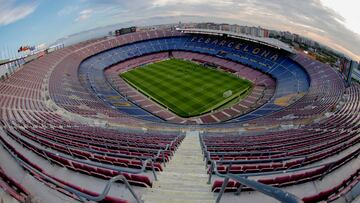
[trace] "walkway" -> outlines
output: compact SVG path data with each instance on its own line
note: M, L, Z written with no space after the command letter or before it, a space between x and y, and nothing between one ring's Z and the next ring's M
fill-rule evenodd
M153 188L149 188L142 198L145 203L160 203L164 202L181 203L213 203L215 200L215 195L210 190L211 186L207 184L207 176L205 167L202 159L202 155L198 133L199 132L188 132L185 138L176 152L173 158L165 168L164 172L159 175L159 180L154 183Z

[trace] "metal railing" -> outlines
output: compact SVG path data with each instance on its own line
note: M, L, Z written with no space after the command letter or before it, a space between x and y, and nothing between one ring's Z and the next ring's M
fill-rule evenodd
M360 148L353 151L345 157L339 159L334 161L329 161L321 164L317 164L310 166L303 167L278 171L271 171L267 172L255 173L233 174L229 173L229 168L231 168L231 165L237 163L245 163L250 160L240 161L230 161L232 160L217 161L211 160L210 155L204 142L200 134L200 143L202 148L202 152L206 161L205 165L208 166L208 162L210 162L210 166L208 184L210 184L213 173L218 176L224 178L224 181L218 196L215 203L219 203L228 183L230 179L234 180L240 183L240 186L234 194L239 195L244 185L257 191L261 192L278 200L282 202L291 203L298 203L303 202L299 198L292 194L284 191L278 188L273 187L253 180L248 179L249 176L258 176L280 174L305 170L309 170L315 168L328 167L321 177L322 179L325 173L326 174L333 170L334 170L353 158L358 157L360 153ZM226 171L226 174L222 174L217 171L217 163L229 163L229 166ZM342 159L347 158L344 160Z
M302 203L303 201L299 198L291 193L282 190L265 184L260 183L256 181L250 180L246 178L237 176L232 174L227 174L224 181L220 192L216 200L216 203L219 203L223 193L225 190L227 183L230 179L232 179L255 190L260 192L266 195L274 198L281 202L286 203ZM240 195L241 189L242 187L240 186L235 194Z
M121 167L114 166L106 164L100 163L94 163L88 160L84 160L71 157L73 156L55 153L47 149L43 148L35 147L39 148L47 159L51 161L52 159L47 156L46 153L54 154L59 157L67 159L73 161L93 166L109 169L120 172L122 172L134 174L139 174L144 172L148 169L145 168L147 167L149 163L155 180L157 180L157 176L155 170L154 163L158 158L162 158L162 162L164 163L164 166L166 166L165 161L166 163L165 156L165 151L171 151L171 146L173 143L172 141L171 144L167 144L166 148L163 150L158 150L157 155L157 156L150 158L146 158L145 160L141 160L142 164L140 169L133 169ZM29 145L34 146L22 137L17 136L13 133L10 133L14 136L16 136L17 140L21 142L20 144L25 145ZM9 131L9 126L3 128L4 131L7 132Z
M262 193L266 195L274 198L284 203L302 203L303 201L294 195L290 193L274 187L260 183L256 181L250 180L245 175L241 176L233 174L225 173L227 174L222 174L217 171L216 162L210 159L210 156L206 149L206 146L203 141L203 137L199 134L201 148L204 155L204 161L206 158L206 167L209 160L211 165L210 169L209 174L208 184L212 183L211 182L212 173L214 173L218 176L224 178L223 184L216 200L216 203L219 203L230 179L237 181L241 184L235 193L236 195L240 195L242 189L242 185L246 186Z
M242 189L242 185L244 185L255 190L260 192L266 195L274 198L284 203L302 203L303 201L294 195L290 193L274 187L264 184L258 182L253 180L247 179L247 175L237 175L228 173L226 174L222 174L218 172L216 167L216 163L215 161L211 161L211 169L209 172L209 177L208 184L212 183L211 182L211 176L213 172L218 176L224 178L224 180L220 191L216 200L216 203L219 203L228 183L230 179L234 180L240 183L241 184L240 186L235 193L236 195L240 195Z
M358 157L360 154L360 149L354 149L354 150L344 157L332 161L328 161L323 163L318 164L314 164L310 166L305 166L298 168L290 168L283 170L277 171L257 172L250 173L238 174L235 176L242 177L257 176L272 175L289 173L308 170L316 168L325 167L327 168L326 172L323 173L326 174L340 167L355 157ZM210 160L210 166L208 183L210 184L213 172L216 174L222 174L217 171L217 163L219 163L219 161ZM228 168L226 172L228 173L231 166L232 162L229 162L229 164Z
M89 149L85 149L78 147L73 147L75 146L68 147L70 146L61 143L56 140L50 140L52 142L56 143L56 144L64 147L68 150L70 155L74 154L69 150L72 149L78 149L80 150L89 152L94 153L109 155L117 157L128 158L138 159L141 160L145 160L150 158L154 160L154 161L159 158L162 158L162 161L165 166L165 152L169 150L171 154L170 147L171 145L172 147L173 141L169 144L166 145L164 149L154 150L151 149L147 150L144 149L143 152L152 152L152 153L156 152L156 155L152 157L153 156L139 156L123 154L107 152L95 150L91 148ZM48 138L41 137L41 140L49 140ZM28 133L35 134L31 132L30 132L26 132ZM41 145L43 145L44 144L37 142ZM19 133L22 134L22 132ZM162 155L162 157L159 156Z
M74 194L78 197L80 201L85 202L86 200L93 201L100 201L104 199L107 195L110 189L114 182L118 181L122 181L129 190L132 195L137 203L141 203L140 197L138 197L128 181L123 175L118 175L113 177L108 180L101 194L97 196L90 195L83 192L79 191L60 182L56 180L47 174L43 173L36 168L27 163L17 156L17 151L13 152L7 145L11 146L0 134L0 143L11 155L20 165L30 172L34 172L40 176L44 179L59 187L63 188L67 191ZM130 173L135 174L143 173L150 162L153 175L155 180L157 180L157 176L154 167L154 163L158 158L162 158L162 163L166 166L165 152L169 151L171 155L173 153L171 152L174 142L175 141L171 141L171 143L166 145L164 149L158 150L156 156L148 158L143 156L144 159L140 159L142 163L141 169L131 169L111 166L98 163L92 163L87 160L81 160L73 158L68 156L62 155L57 154L46 149L42 148L43 154L49 159L45 152L55 154L60 157L87 164L95 166L99 166L105 168L111 169L120 172L126 172ZM23 136L19 137L13 133L9 137L16 136L15 140L20 141L19 145L34 145L25 140ZM3 124L0 126L4 133L8 134L9 128L10 126ZM176 140L182 137L179 135Z
M10 144L5 144L6 141L2 139L0 139L0 143L9 153L15 160L17 162L24 168L31 173L35 173L40 176L45 180L52 183L53 184L64 189L69 192L74 194L78 197L80 201L85 202L87 201L85 200L94 201L100 201L106 198L107 194L109 193L110 189L114 182L118 181L122 181L129 190L132 195L136 201L138 203L142 203L142 202L133 189L125 177L122 175L115 176L108 180L102 192L102 193L97 196L90 195L75 189L64 184L56 180L47 174L44 173L40 171L36 168L30 165L17 156L16 152L12 151L7 145L9 145Z
M112 177L106 184L102 192L97 196L87 195L89 194L84 193L67 186L63 187L68 191L73 193L78 196L78 197L81 201L86 202L86 200L92 201L96 201L97 202L102 200L105 199L110 190L110 189L114 182L118 181L122 181L126 186L129 190L132 195L135 199L137 203L142 203L141 199L137 196L135 192L129 183L123 175L119 175Z

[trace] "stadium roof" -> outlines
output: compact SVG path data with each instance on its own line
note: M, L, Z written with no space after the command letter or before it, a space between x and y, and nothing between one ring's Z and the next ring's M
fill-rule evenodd
M237 33L226 31L219 30L201 29L193 29L195 28L187 29L177 28L177 30L178 30L185 33L200 34L204 34L222 36L226 35L233 38L236 38L248 41L257 43L274 48L284 50L290 53L294 53L294 50L287 44L276 39L272 38L268 38L258 37Z

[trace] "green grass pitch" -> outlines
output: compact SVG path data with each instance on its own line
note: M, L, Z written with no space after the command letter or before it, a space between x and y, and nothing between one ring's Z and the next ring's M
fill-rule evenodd
M175 59L171 59L143 66L120 74L121 77L136 89L162 105L178 115L182 117L191 117L200 115L216 109L233 100L249 90L252 85L250 81L239 78L231 74L226 72L204 67L205 66L189 61ZM225 98L223 93L229 90L232 90L232 95Z

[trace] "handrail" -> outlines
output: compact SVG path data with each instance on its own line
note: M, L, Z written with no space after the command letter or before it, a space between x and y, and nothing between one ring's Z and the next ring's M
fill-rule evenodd
M256 163L265 163L277 161L286 161L292 159L296 159L305 158L308 156L288 156L290 157L282 158L264 159L258 159L240 160L218 160L217 163L221 163L226 164L226 163L237 164Z
M69 146L59 142L56 140L51 140L52 141L50 142L54 142L58 145L63 146L69 150L70 148L73 149L78 149L84 151L96 153L108 155L119 157L130 158L140 159L144 160L150 158L154 158L150 156L138 156L123 154L107 152L95 150L90 148L91 149L83 149L79 147ZM165 149L153 150L154 149L144 150L141 151L145 152L155 152L158 154L154 157L156 158L159 158L159 151L162 150L168 151L168 145L170 144L166 144ZM41 137L41 139L48 140L50 140L50 139L47 138ZM30 133L34 134L35 133L29 132ZM42 145L41 143L38 144ZM20 133L21 135L21 132Z
M228 178L234 179L242 184L252 188L260 192L276 199L280 201L280 202L293 203L302 203L303 201L299 198L293 194L274 187L251 180L242 177L238 177L234 175L230 174L228 174ZM223 184L223 186L227 186L225 185Z
M156 151L157 153L155 157L147 157L143 156L139 157L135 157L128 155L122 155L122 157L127 157L136 158L142 160L146 160L150 159L154 162L159 158L162 158L162 162L166 167L165 151L169 151L171 155L171 146L173 145L174 141L171 141L169 145L168 143L165 147L165 149L153 150L151 151L155 152ZM103 154L108 154L118 156L118 154L109 153L105 152L99 152ZM182 136L180 135L179 135L175 138L176 140L178 139ZM70 147L76 149L78 148L76 147ZM89 151L89 150L83 150L85 151ZM155 179L156 180L157 180L156 176ZM45 139L47 138L42 138ZM61 145L63 145L62 143ZM66 148L68 148L67 146ZM80 149L82 150L84 149ZM160 156L161 154L161 157ZM153 163L152 164L153 166Z
M256 151L250 152L252 151L248 152L211 152L207 151L209 154L214 155L223 155L230 154L228 155L237 154L251 154L249 155L254 154L263 154L272 153L270 152L266 152ZM297 150L290 150L288 151L281 151L283 152L276 151L280 153L277 154L284 154L284 153L286 154ZM334 144L330 147L336 148L335 147L339 145L340 144ZM339 138L339 140L335 141L334 142L334 143L342 139L345 139L343 138ZM300 156L293 156L296 157L302 157ZM307 155L303 155L304 158ZM331 150L331 148L327 149L330 150ZM315 153L317 152L313 153L313 154L317 154ZM268 159L271 160L273 159ZM352 139L351 137L350 139Z
M256 159L250 160L220 160L216 162L221 163L233 163L231 164L238 163L256 163L265 162L280 161L284 161L292 159L296 159L305 158L308 156L287 156L289 157L284 157L268 159ZM210 157L211 153L212 152L204 151L204 160L209 161L212 159Z
M46 174L41 173L35 168L25 162L19 158L4 144L1 139L0 142L14 158L15 158L17 162L21 162L23 166L25 164L28 169L30 168L41 176L45 178L51 182L56 185L61 186L68 191L74 193L82 202L86 199L92 201L100 201L104 199L108 193L112 184L113 183L119 180L122 180L126 186L130 191L137 203L141 203L141 201L134 191L129 183L126 178L122 175L115 176L110 179L107 183L103 191L100 195L96 196L92 196L79 191L65 185L53 179ZM136 174L144 172L148 163L150 162L155 181L157 177L154 167L154 161L161 156L163 162L165 167L165 151L170 151L171 154L171 148L174 142L175 141L171 141L171 143L166 145L165 149L158 150L156 156L152 158L147 158L142 164L141 169L137 170L124 169L120 170L119 167L113 167L105 166L102 164L98 164L105 168L110 168L117 171L124 172L128 172ZM71 158L70 159L85 163L91 165L98 165L93 163L89 163L86 161L78 160ZM28 143L26 144L33 145L27 142L23 137L18 137L16 134L15 136L23 142ZM5 133L9 130L9 126L1 126ZM55 154L59 156L59 155L48 150L42 149L43 153L45 151ZM179 135L176 139L177 139L181 136ZM22 145L25 143L21 143Z
M303 201L294 195L288 192L286 192L280 189L251 180L247 179L246 176L242 177L237 175L226 173L228 174L221 174L217 172L216 167L214 169L215 174L220 177L223 177L224 179L221 189L215 202L219 203L223 194L224 193L229 180L231 179L235 180L243 185L245 185L268 196L272 197L284 203L302 203ZM241 187L240 186L236 193L238 195L239 195L241 191ZM211 160L211 164L216 166L216 162ZM210 184L209 181L208 184ZM212 172L211 170L210 173Z
M157 180L157 176L154 168L153 161L152 159L146 159L142 164L141 169L132 169L114 166L106 165L108 164L97 163L93 163L88 160L82 160L66 155L55 153L46 149L42 148L41 150L44 152L51 153L63 158L82 163L94 166L105 168L113 170L120 172L125 172L127 173L138 174L142 173L147 170L146 169L147 163L151 163L152 172L155 180ZM21 137L19 137L15 135L21 143L22 145L25 143L29 145L33 145L26 141ZM6 133L8 130L8 129L4 129ZM46 156L46 153L43 154Z
M224 174L220 174L217 170L216 163L218 163L210 158L210 154L207 150L207 148L203 141L202 136L199 135L202 149L204 156L204 160L206 160L206 167L209 160L211 165L210 169L209 174L208 184L210 184L213 171L217 176L225 178L220 191L216 200L216 203L219 203L228 183L229 179L233 179L241 184L274 198L281 202L292 203L299 203L304 202L294 195L277 188L267 185L261 183L256 181L247 179L248 176L253 176L260 175L259 173L243 174L237 175L228 173ZM269 172L265 174L272 174L288 172L293 171L299 170L301 169L289 169L289 170L278 172ZM239 195L243 186L240 186L235 194ZM308 169L322 166L320 164L319 166L307 167ZM262 172L261 175L265 175ZM231 167L232 162L230 162ZM325 163L324 165L330 163ZM304 170L302 167L301 170Z
M290 169L281 171L277 171L258 173L232 174L227 172L226 174L220 174L217 170L216 164L217 162L213 160L210 160L211 167L210 168L209 175L208 184L210 184L213 171L217 176L225 178L219 194L215 203L219 202L226 188L228 182L230 178L239 182L242 184L247 186L253 189L275 198L283 202L291 202L298 203L298 198L290 193L285 192L280 189L267 185L263 184L259 182L247 179L247 177L252 176L272 175L275 174L282 174L290 172L294 172L302 170L307 170L324 166L328 166L329 167L325 173L335 169L341 165L336 163L342 159L337 160L311 166L293 169ZM360 153L360 149L356 149L350 153L351 157L358 156ZM242 187L240 186L235 194L240 194Z
M341 160L341 158L336 160L325 162L325 163L310 165L312 166L307 166L299 168L295 168L291 169L291 168L285 170L277 171L272 171L257 173L249 173L237 174L237 176L241 177L258 176L269 175L282 174L287 173L300 171L314 169L312 168L317 168L325 166L329 166L331 170L334 166L335 168L340 166L341 165L336 163ZM220 174L217 170L216 164L217 166L218 161L210 160L210 169L209 174L208 185L211 181L212 173L213 172L216 174ZM353 151L348 154L349 155L355 156L359 154L360 154L360 149L354 149Z
M232 164L237 163L255 163L259 161L260 160L219 160L221 161L217 161L217 163L228 163ZM207 149L205 143L202 143L203 148L202 148L204 156L204 160L206 160L205 164L207 167L207 163L211 160L210 155L211 152L207 151ZM290 158L294 159L301 158L305 158L305 159L309 156L307 155L303 155L301 156L291 156ZM269 159L261 160L266 162L273 161L281 160L282 158L275 158L273 159ZM204 140L200 139L201 142L204 142L202 141ZM355 137L350 139L355 139L356 135ZM332 149L327 149L328 151ZM283 158L288 158L289 157L285 157ZM313 153L316 154L318 153ZM287 159L283 159L285 160Z
M126 146L121 146L122 149L135 149L139 151L157 151L157 149L144 149L136 147ZM152 144L146 144L149 146L156 146L158 145ZM23 130L30 131L26 128L23 128L25 129L21 129ZM115 145L113 144L109 144L109 146ZM87 144L89 143L83 142L81 143L85 143ZM48 139L43 137L42 137L44 139ZM30 132L33 134L36 134L34 133Z
M262 142L261 141L256 143L256 146L264 148L274 148L286 146L290 146L296 144L304 143L308 141L304 141L302 140L300 141L296 141L291 143L283 144L272 145L271 147L267 146L264 146L264 144L272 143L274 141L270 141ZM219 146L215 144L211 144L213 143L209 144L209 147L214 148L230 148L235 146ZM324 137L321 137L313 139L314 140L319 140L323 138ZM246 147L250 145L239 145L241 146L237 146L240 147ZM230 143L233 144L238 144L236 143Z
M233 146L208 146L206 147L215 148L233 148ZM275 151L280 153L282 152L283 153L289 153L297 150L286 150L284 151ZM278 146L290 146L290 144L286 144L282 145L278 145L272 146L272 148L276 148ZM257 153L261 153L261 152L266 154L267 153L273 153L271 152L267 152L257 151L253 151ZM339 137L341 138L336 138L336 140L332 142L335 142L342 139L344 139L344 137ZM228 153L226 152L210 152L213 153ZM298 141L300 142L295 142L298 143L303 143L303 141ZM243 153L247 153L247 152L240 152ZM318 143L317 145L322 145ZM253 152L249 152L248 153L252 153ZM204 142L203 139L202 142ZM230 153L232 152L227 152Z
M283 174L287 173L300 171L313 169L314 168L318 168L320 167L334 164L334 162L326 162L328 163L324 163L306 167L291 169L284 170L278 171L272 171L257 173L251 173L237 174L238 177L242 177L257 176L272 175L279 174ZM209 174L208 184L210 184L212 176L212 172L213 172L217 175L222 173L217 172L216 161L211 160L211 164ZM224 175L223 173L222 175Z
M113 183L119 180L124 182L126 186L129 190L132 195L135 199L137 203L142 203L142 202L133 189L129 183L123 175L117 175L108 180L102 192L97 196L88 195L88 194L81 192L65 185L65 187L64 188L78 196L81 201L83 197L84 198L90 201L95 201L97 202L102 200L105 199Z
M286 151L270 151L266 152L262 151L247 151L249 152L244 151L240 152L235 151L232 151L228 152L210 152L212 156L213 155L225 155L230 154L234 155L249 154L270 154L268 155L273 154L280 154L288 152Z
M47 174L41 172L36 168L33 167L18 157L13 151L9 149L7 145L2 142L4 141L0 139L1 144L11 155L19 164L25 168L30 172L36 172L36 173L52 183L63 188L69 192L70 192L78 196L81 201L84 201L84 199L87 199L91 201L100 201L104 199L107 195L113 183L119 180L122 180L131 193L132 195L135 199L137 203L141 203L141 201L139 197L138 197L129 183L126 178L122 175L115 176L108 180L104 189L102 193L97 196L92 196L72 188L54 179Z

